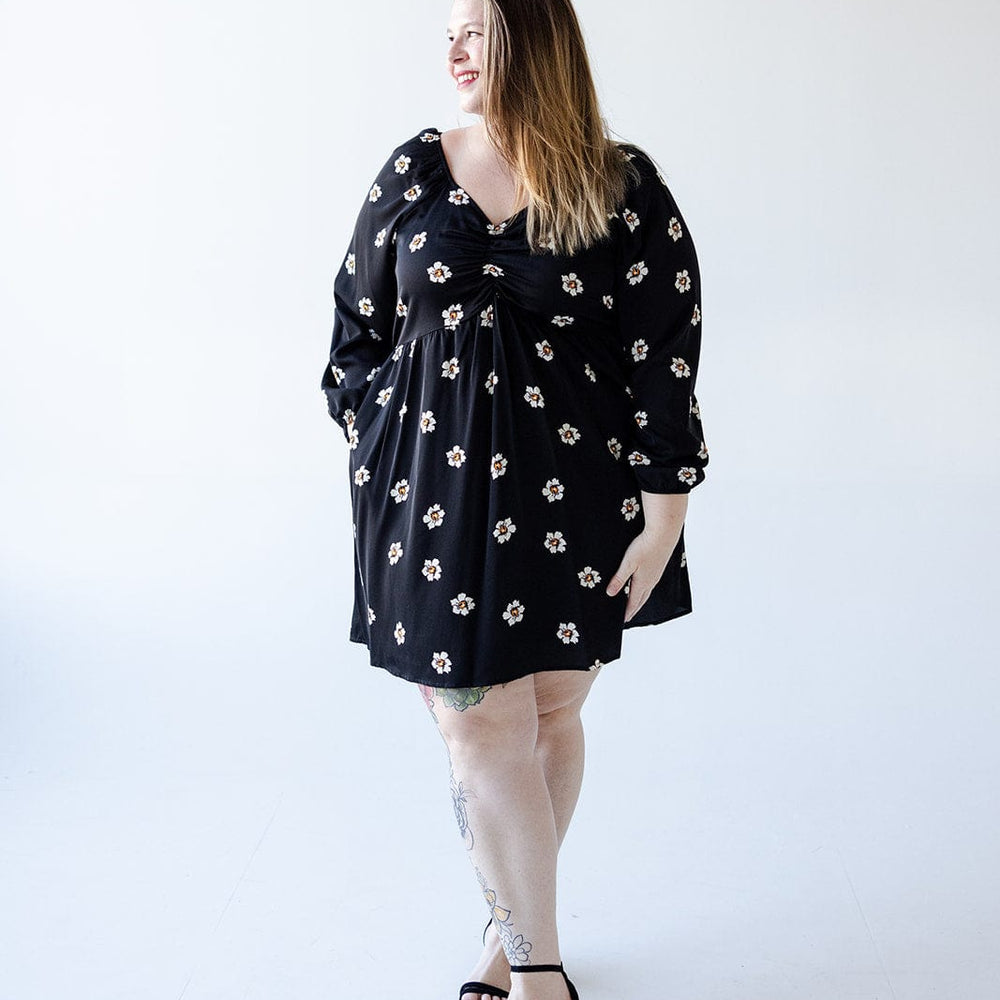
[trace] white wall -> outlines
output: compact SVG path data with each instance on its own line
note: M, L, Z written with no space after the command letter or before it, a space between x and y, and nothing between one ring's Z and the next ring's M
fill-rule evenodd
M395 144L425 126L467 124L443 68L448 4L178 1L158 4L5 0L0 6L0 769L4 790L0 1000L46 998L71 984L77 997L328 996L331 983L372 986L390 958L441 991L466 970L400 930L423 897L444 940L466 934L471 965L480 904L454 835L441 747L416 693L368 665L364 648L347 642L352 577L347 450L319 388L332 318L332 280L372 175ZM998 7L984 2L709 2L663 6L576 0L608 118L618 135L644 145L663 165L699 250L705 293L699 396L711 457L706 483L692 494L687 532L695 614L630 634L588 702L588 779L563 857L564 961L609 996L633 975L633 997L664 995L631 958L666 951L676 995L720 997L996 996L997 972L987 941L995 935L997 708L998 299ZM626 868L632 894L591 868L597 842ZM448 887L421 896L428 856ZM625 799L629 818L608 832L608 804ZM614 979L596 956L619 955ZM40 902L55 891L62 918Z

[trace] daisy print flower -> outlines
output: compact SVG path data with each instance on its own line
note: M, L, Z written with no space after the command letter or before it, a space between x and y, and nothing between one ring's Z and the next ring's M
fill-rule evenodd
M629 464L633 466L644 465L649 465L650 461L649 457L641 451L635 450L629 454L628 458Z
M683 358L676 357L672 358L671 370L677 378L690 378L691 374L690 366L685 362Z
M428 581L437 581L441 579L442 569L438 558L424 559L424 564L421 572L426 577Z
M677 474L680 481L687 485L694 485L697 480L697 469L692 467L682 467Z
M348 274L353 276L356 272L356 258L355 253L351 252L347 254L344 265Z
M542 489L542 494L550 503L563 498L565 492L564 487L557 478L550 478Z
M389 548L388 553L388 559L390 564L394 565L398 563L403 554L403 548L401 540L392 543Z
M645 340L641 338L634 340L632 347L632 354L633 360L637 363L645 359L648 354L648 346Z
M382 187L376 182L371 186L369 193L369 200L373 203L377 201L382 195Z
M534 408L544 407L544 399L539 387L535 386L527 386L523 397Z
M580 634L573 621L570 622L561 622L557 631L557 637L565 644L578 643Z
M398 645L403 645L405 641L405 637L406 631L401 621L397 621L393 631L393 635Z
M567 544L562 531L557 530L546 532L546 536L543 544L548 551L553 554L566 552Z
M601 574L595 569L588 565L578 572L578 576L581 586L588 588L594 588L596 584L601 582L602 578Z
M568 274L561 275L562 283L562 289L572 296L580 295L583 291L583 283L573 271Z
M371 477L371 473L365 465L360 465L354 474L354 481L356 485L360 486L370 481Z
M449 200L452 204L461 205L466 205L470 203L469 195L460 187L449 192Z
M402 317L406 317L408 311L407 306L401 299L397 299L396 310L397 316Z
M570 445L575 444L581 437L580 431L566 422L557 431L561 441Z
M454 356L442 363L442 368L441 375L452 380L455 379L460 370L460 365L458 357Z
M460 446L456 444L452 448L447 454L448 464L454 467L459 467L466 461L466 453Z
M447 651L436 651L432 653L431 663L432 667L440 674L449 673L451 669L452 662Z
M488 393L493 394L494 388L498 382L499 378L494 370L491 370L486 379L484 385Z
M483 327L493 327L493 305L489 304L480 314L480 322Z
M500 453L496 453L491 460L491 475L494 480L500 477L507 471L508 459Z
M375 310L374 304L370 298L366 296L358 300L358 309L361 315L367 317L372 316Z
M539 342L536 342L535 345L538 356L544 360L548 361L552 360L554 353L550 344L546 339Z
M553 324L559 327L564 327L573 323L575 317L567 315L557 315L552 318Z
M645 427L648 423L648 413L644 410L639 410L633 416L638 427Z
M376 613L370 605L367 607L368 617L368 623L373 624L376 620Z
M397 174L403 174L407 172L412 161L410 157L404 154L399 156L394 163L394 168Z
M443 522L446 512L437 502L429 507L423 518L423 522L431 529L441 526Z
M422 433L429 433L434 431L436 424L436 419L432 410L426 410L421 413L419 425Z
M444 283L451 275L451 270L447 265L440 261L435 261L432 265L427 268L427 272L432 282L439 283Z
M507 229L508 222L505 221L498 224L488 223L487 226L487 234L493 236L500 235Z
M331 364L330 369L329 369L337 385L339 386L345 377L345 373L343 369L336 365Z
M648 269L644 261L638 261L630 266L626 274L627 279L630 285L637 285L649 273Z
M476 606L475 601L465 593L463 592L454 597L450 601L453 613L460 615L467 616Z
M379 248L384 245L387 234L387 230L383 227L376 235L374 242L375 247Z
M510 517L501 519L497 522L493 533L498 542L501 543L507 542L516 530L516 526Z
M595 372L592 368L589 362L586 362L584 366L584 371L586 376L593 382L597 382L597 377Z
M427 232L423 231L414 235L409 242L409 249L411 253L423 248L426 244L427 240Z
M523 620L523 617L525 609L523 605L520 601L515 599L508 603L502 617L510 627Z
M483 265L483 273L485 276L496 277L500 277L504 276L504 272L502 268L493 263L488 263Z
M412 202L417 200L422 193L422 189L418 183L407 190L403 194L405 200Z
M394 386L388 386L379 391L376 397L376 401L378 405L384 407L388 402L392 394Z
M634 231L640 222L638 215L633 211L627 208L623 209L621 218L628 225L630 232L634 232Z
M690 276L687 270L684 270L677 273L675 283L675 287L682 293L687 292L691 287L691 281Z
M451 329L456 329L464 314L461 304L453 304L442 312L445 327Z
M670 219L668 226L668 231L670 235L675 242L681 238L683 234L683 229L679 220L675 217Z
M613 308L614 303L614 299L613 295L606 294L602 296L602 302L609 310Z
M409 485L408 480L404 478L397 481L389 492L397 504L403 502L407 499L409 492Z
M621 511L626 521L633 520L641 508L640 504L636 497L632 496L624 500L621 509Z
M619 439L612 437L614 438L609 439L607 443L610 452L615 459L620 459L622 452L622 444L617 440Z

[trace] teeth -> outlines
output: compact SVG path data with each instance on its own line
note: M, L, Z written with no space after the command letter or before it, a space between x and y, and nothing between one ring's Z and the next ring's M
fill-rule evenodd
M478 78L479 74L477 73L466 73L462 74L457 78L460 83L466 82L473 79Z

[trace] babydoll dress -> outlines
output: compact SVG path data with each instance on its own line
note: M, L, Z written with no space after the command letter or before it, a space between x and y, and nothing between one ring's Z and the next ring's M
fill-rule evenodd
M620 656L623 628L664 622L692 611L683 532L662 576L637 614L625 624L626 590L610 598L604 590L645 520L641 492L686 494L703 480L708 457L694 390L700 349L700 279L696 252L682 215L656 166L640 147L620 142L620 151L642 174L610 219L612 235L571 256L528 251L525 209L495 225L451 176L437 127L428 127L392 150L364 199L345 257L335 276L332 346L322 379L330 416L341 426L348 444L354 544L354 605L349 638L368 647L370 664L413 682L449 688L488 686L549 669L595 670Z

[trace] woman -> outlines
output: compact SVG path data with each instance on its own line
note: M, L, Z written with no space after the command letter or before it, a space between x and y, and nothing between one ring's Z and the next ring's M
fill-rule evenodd
M484 951L461 990L461 1000L575 1000L577 992L562 968L556 924L556 858L581 788L584 750L580 709L600 668L620 656L622 629L671 620L692 610L682 534L688 492L703 480L707 456L694 389L700 343L700 281L696 253L682 216L653 161L641 148L608 139L571 0L455 0L448 25L447 65L464 111L482 116L481 124L448 130L424 128L392 151L367 194L336 282L333 339L321 386L350 446L355 545L355 603L349 639L368 645L371 663L417 685L448 749L456 819L490 914Z

